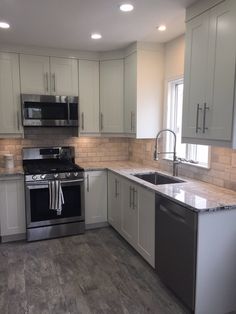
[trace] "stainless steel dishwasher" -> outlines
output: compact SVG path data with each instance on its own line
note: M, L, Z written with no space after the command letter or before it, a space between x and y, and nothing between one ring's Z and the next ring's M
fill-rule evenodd
M193 311L195 303L195 285L197 238L197 213L194 212L166 198L156 195L156 237L155 246L156 258L155 267L158 274L161 279L166 285L169 288Z

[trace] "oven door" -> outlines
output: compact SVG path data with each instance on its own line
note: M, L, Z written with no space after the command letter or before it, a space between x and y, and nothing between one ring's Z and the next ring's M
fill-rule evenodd
M84 221L85 214L84 195L84 179L76 179L78 180L65 181L61 181L61 184L64 197L64 203L62 207L61 215L57 215L57 211L49 209L49 194L48 181L34 182L26 182L25 188L26 200L26 212L27 228L37 227L70 222L80 221Z

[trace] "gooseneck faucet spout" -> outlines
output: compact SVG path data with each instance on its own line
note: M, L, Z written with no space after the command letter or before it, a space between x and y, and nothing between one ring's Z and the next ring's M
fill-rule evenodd
M177 174L177 169L178 159L176 155L176 134L173 130L169 129L164 129L162 130L161 130L157 133L155 142L154 159L154 160L158 160L158 156L161 154L173 154L173 176L176 176ZM173 151L171 152L158 152L157 150L158 144L158 140L160 136L163 132L170 132L174 137L174 142Z

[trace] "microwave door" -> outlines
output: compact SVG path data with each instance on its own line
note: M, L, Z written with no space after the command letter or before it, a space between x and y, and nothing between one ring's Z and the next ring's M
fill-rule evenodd
M28 118L31 119L41 119L42 117L42 113L40 108L29 108L28 111Z
M78 97L54 96L26 95L22 94L22 102L23 124L25 126L78 126Z

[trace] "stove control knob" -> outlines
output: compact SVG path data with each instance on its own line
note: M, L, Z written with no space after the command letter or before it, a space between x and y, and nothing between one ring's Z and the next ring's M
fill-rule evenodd
M66 177L69 178L71 175L71 173L66 173Z
M45 179L46 178L46 174L42 174L40 177L41 179Z
M79 173L77 172L75 172L74 175L76 177L78 177Z
M37 175L33 175L32 178L35 182L37 179Z
M58 178L59 175L58 174L54 174L54 178Z

